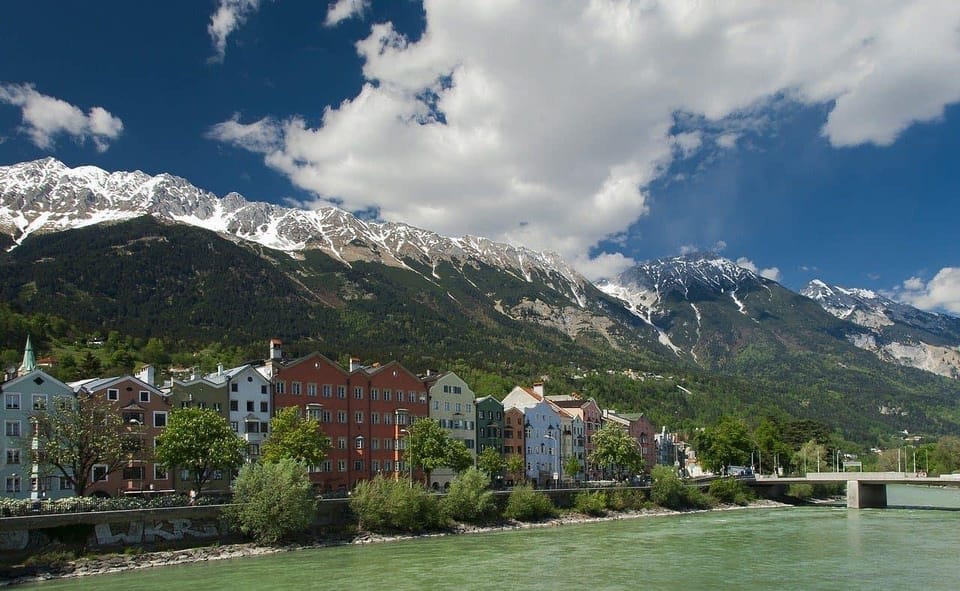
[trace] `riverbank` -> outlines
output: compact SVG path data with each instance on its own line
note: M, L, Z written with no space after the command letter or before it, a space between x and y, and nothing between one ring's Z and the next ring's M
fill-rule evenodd
M660 508L621 512L611 512L601 517L592 517L579 514L569 514L539 522L510 522L489 526L474 526L460 524L448 530L414 535L382 535L363 531L347 538L328 538L309 543L293 544L282 546L261 546L251 543L216 545L176 550L162 550L134 554L120 553L103 554L65 561L61 564L10 569L10 578L0 579L0 587L4 587L63 578L83 577L165 566L248 557L350 544L373 544L420 538L438 537L583 524L649 517L687 514L704 512L787 507L791 505L769 500L759 500L745 506L727 505L708 510L679 511Z

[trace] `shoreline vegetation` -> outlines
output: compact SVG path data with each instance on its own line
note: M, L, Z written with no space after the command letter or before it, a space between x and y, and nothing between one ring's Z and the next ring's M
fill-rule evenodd
M622 511L609 511L605 516L591 516L580 513L569 513L539 521L531 522L510 520L490 525L479 526L459 523L445 530L419 533L380 534L362 530L352 535L322 537L310 542L291 543L280 545L265 545L249 542L166 550L146 551L131 553L125 551L84 556L54 564L10 568L9 572L34 570L9 579L0 579L0 587L8 587L57 579L85 577L167 566L268 555L280 553L340 546L386 543L424 538L430 538L588 524L640 518L736 510L784 508L797 505L765 499L757 499L745 505L727 504L707 509L677 510L659 507Z

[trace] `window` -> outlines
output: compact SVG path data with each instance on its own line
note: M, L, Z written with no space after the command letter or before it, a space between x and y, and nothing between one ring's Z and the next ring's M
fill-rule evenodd
M17 474L13 475L7 476L6 481L6 487L5 489L7 493L17 493L21 492L21 477Z
M108 389L107 392L107 400L112 401L118 401L119 399L119 390L117 389Z
M301 382L291 382L291 392L289 392L293 395L301 395Z
M355 439L355 449L359 450L364 448L364 440L362 436L357 436Z
M448 412L451 410L451 406L449 401L445 401L447 402L444 402L444 411Z
M284 383L285 382L279 381L275 383L274 387L277 394L284 394L285 390Z
M484 411L480 410L478 410L478 418L480 419L484 419L485 417Z
M268 394L268 387L266 384L262 384L260 387L260 393L265 395Z
M145 403L149 403L150 401L150 392L141 390L140 392L139 390L139 401Z
M360 400L364 399L363 398L363 387L354 387L354 391L355 399Z
M123 480L144 480L145 471L143 466L137 465L139 466L128 466L123 468L122 475Z
M375 400L373 401L379 400L379 389L375 388L371 388L370 394L371 400Z
M229 404L230 408L230 412L231 411L235 412L239 410L239 402L236 400L230 400Z
M393 424L393 415L388 413L383 414L383 421L385 425L389 425Z
M307 418L312 420L321 421L321 409L319 408L308 406L306 412Z
M468 402L465 406L465 412L470 413L474 412L473 411L473 406L472 404Z
M7 420L9 421L5 421L5 435L8 437L17 437L21 436L21 425L20 421L11 421Z
M222 411L222 407L221 403L217 402L213 402L213 411L214 409L218 413Z
M439 410L440 401L435 399L433 407L434 407L434 410Z
M364 463L363 460L355 460L354 465L354 470L357 471L363 471L364 467Z
M59 480L59 490L64 491L73 490L73 485L70 480L70 479L60 475Z
M371 424L379 424L380 422L380 413L376 412L371 412Z
M399 390L396 393L396 397L398 402L403 402L404 400L404 396L403 391Z
M458 402L455 405L455 412L457 413L461 413L462 411L462 404Z
M346 437L338 437L337 444L337 448L340 449L346 449L347 447Z
M236 421L232 421L231 420L230 425L232 429L235 433L238 432L238 422Z
M338 460L338 471L341 472L346 472L347 466L347 462L345 459L342 459Z
M359 424L363 423L363 412L361 411L356 411L355 414L355 423Z
M307 386L307 396L316 397L317 395L317 384L315 383L308 383Z
M32 394L32 409L36 411L42 411L47 409L47 394Z
M6 464L11 465L17 465L21 463L21 454L19 449L6 449Z
M246 408L247 412L254 412L254 401L248 401L250 400L246 401Z
M199 401L198 400L197 407L201 409L205 409L206 407L206 402L204 401Z
M224 474L223 470L217 469L212 471L211 476L211 480L218 481L222 481L224 478Z
M249 421L245 423L246 433L260 433L260 422L255 422Z
M391 472L393 469L393 465L392 460L385 460L383 464L385 473L386 472Z
M383 449L386 450L392 450L394 447L393 442L394 444L394 440L385 438L384 440L383 438Z
M8 410L20 410L20 402L21 398L19 393L7 393L5 396L5 408Z
M347 416L347 412L343 410L339 410L341 411L338 411L338 422L341 423L347 423L348 421Z
M375 450L379 450L380 444L380 440L375 438L371 440L371 449Z
M342 385L338 385L337 388L337 394L338 398L343 399L347 398L346 397L346 386Z
M167 411L154 411L153 416L153 426L159 428L166 427L167 423Z
M269 431L269 422L261 422L260 425L260 432L263 434L267 434Z
M391 401L391 390L389 389L384 389L383 392L383 400L386 401Z
M269 411L269 403L265 401L261 401L260 404L260 412L263 413L268 413Z
M322 472L332 472L332 460L325 460L321 463L320 470Z
M371 463L371 470L376 473L380 472L380 461L378 460L372 460Z
M231 383L231 392L235 392L234 393L238 392L238 384L234 382L235 383Z
M332 415L331 411L323 410L321 413L321 422L329 423L332 422Z
M124 411L122 414L123 423L128 424L142 425L144 422L144 416L142 412L138 411Z
M107 481L108 477L108 466L103 464L98 464L93 466L92 471L92 481L95 482L103 481Z
M251 443L252 444L248 444L247 451L249 457L254 459L260 456L260 448L259 444L255 444Z
M322 396L325 398L331 398L332 386L329 384L324 384L322 387Z

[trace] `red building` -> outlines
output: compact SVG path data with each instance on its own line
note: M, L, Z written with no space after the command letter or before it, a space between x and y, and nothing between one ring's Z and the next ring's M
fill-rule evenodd
M511 456L518 455L524 459L523 465L526 466L525 443L525 416L522 409L515 407L507 409L504 413L503 448L503 455L505 460L509 460ZM513 486L515 478L523 478L523 474L512 474L508 473L506 485Z
M322 464L311 468L311 481L324 491L353 488L359 481L369 479L378 474L405 473L409 468L403 464L402 448L407 426L412 418L428 417L429 413L428 397L424 384L411 372L395 361L382 366L362 367L353 359L349 371L319 353L314 353L281 366L273 378L275 412L286 407L298 407L305 415L317 418L332 444L327 458Z
M155 387L133 376L121 376L90 380L75 384L79 403L98 398L121 415L128 440L129 461L119 470L107 474L107 467L102 465L94 466L90 479L91 483L85 494L115 497L152 491L169 490L174 488L174 475L162 465L151 461L157 439L166 427L170 409L169 397Z

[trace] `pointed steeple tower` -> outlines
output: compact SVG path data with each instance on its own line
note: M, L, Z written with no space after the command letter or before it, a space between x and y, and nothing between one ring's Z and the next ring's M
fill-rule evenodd
M25 347L23 361L18 370L18 377L26 374L37 368L36 360L30 336L28 335Z

